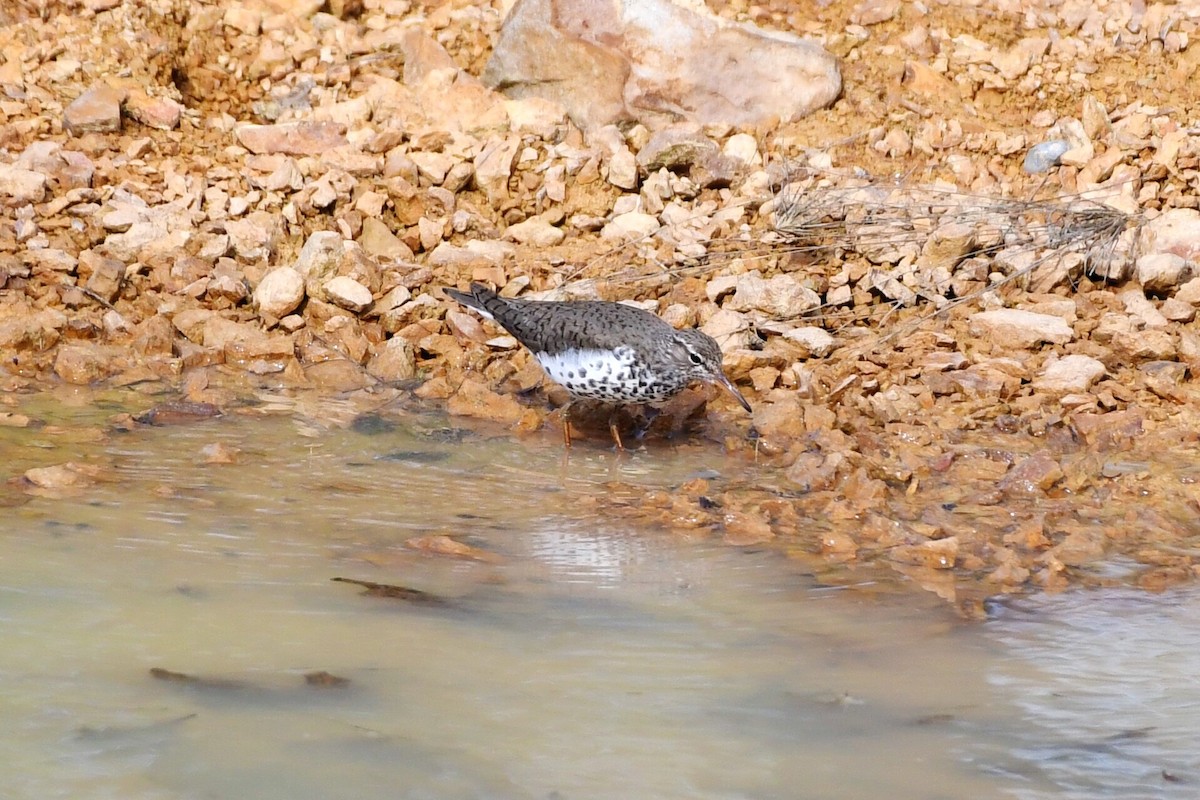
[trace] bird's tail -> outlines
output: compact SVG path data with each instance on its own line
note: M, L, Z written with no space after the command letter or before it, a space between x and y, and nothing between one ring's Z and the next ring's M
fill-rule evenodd
M472 283L469 291L463 291L447 287L443 289L446 294L461 304L478 312L489 319L495 319L495 311L504 306L504 300L494 291L478 283Z

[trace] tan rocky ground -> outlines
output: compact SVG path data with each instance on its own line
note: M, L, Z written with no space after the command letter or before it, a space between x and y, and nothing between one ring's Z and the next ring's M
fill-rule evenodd
M501 4L375 0L205 2L201 0L15 0L0 8L0 343L4 403L56 383L176 386L189 400L228 403L239 385L348 396L371 409L403 396L524 433L541 429L562 397L514 341L446 301L438 287L485 280L509 294L633 299L680 325L701 324L723 343L728 371L755 404L753 419L721 398L698 427L699 391L673 402L658 431L684 428L760 463L772 478L754 486L698 482L661 495L615 485L595 506L683 531L714 531L734 545L779 544L832 580L856 581L875 570L900 571L972 612L987 594L1110 579L1096 565L1127 558L1130 578L1151 589L1192 578L1199 569L1195 455L1200 296L1200 84L1199 7L1141 2L935 3L865 2L716 4L719 15L810 37L841 59L844 93L834 105L797 122L665 132L638 123L581 133L554 102L506 99L479 82L502 20ZM1022 169L1030 147L1056 141L1061 164L1032 175Z

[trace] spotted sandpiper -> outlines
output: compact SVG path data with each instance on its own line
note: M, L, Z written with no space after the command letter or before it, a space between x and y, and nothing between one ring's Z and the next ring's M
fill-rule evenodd
M650 403L669 399L695 380L717 384L727 389L748 412L752 407L722 370L721 352L715 340L697 329L676 329L654 314L628 305L604 301L544 301L508 299L479 284L472 284L469 292L446 288L447 295L494 321L530 350L548 375L576 398L588 398L613 403ZM619 450L623 448L616 425L610 421L610 430ZM564 415L564 439L570 444L569 423Z

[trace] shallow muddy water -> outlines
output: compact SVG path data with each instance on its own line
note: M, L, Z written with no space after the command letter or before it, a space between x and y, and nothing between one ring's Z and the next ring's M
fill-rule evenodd
M0 754L5 798L922 798L1084 798L1195 797L1200 779L1200 595L1186 590L1153 597L1130 591L1082 592L996 604L989 622L965 624L932 595L873 587L823 587L776 551L728 548L713 540L629 529L578 514L580 502L612 480L668 486L702 473L754 469L699 444L660 445L623 456L585 443L565 458L551 436L514 442L424 419L328 429L282 416L233 415L188 425L95 437L43 429L0 429L0 458L10 476L32 466L75 460L104 466L98 482L70 496L37 497L0 515ZM112 410L46 404L35 409L53 425L100 426ZM439 604L371 596L334 576L408 587L441 597ZM406 539L444 534L477 549L471 559L406 547ZM216 442L238 450L237 464L205 464L201 449ZM325 672L349 682L337 685L308 684L304 675Z

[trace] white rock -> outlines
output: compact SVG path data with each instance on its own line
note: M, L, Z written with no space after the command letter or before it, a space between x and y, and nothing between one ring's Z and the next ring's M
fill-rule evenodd
M816 326L806 326L793 329L784 334L784 338L800 345L808 357L823 357L828 355L833 349L835 345L835 338L824 329Z
M1106 368L1101 361L1086 355L1071 354L1048 364L1041 375L1034 380L1034 386L1040 391L1065 394L1067 393L1087 391L1093 384L1106 374Z
M1181 301L1193 305L1200 305L1200 278L1194 278L1181 285L1173 297Z
M1118 298L1123 304L1127 312L1141 320L1147 329L1160 329L1168 327L1168 321L1154 305L1145 296L1142 291L1134 289L1119 294Z
M717 341L722 351L726 353L750 346L758 338L751 329L749 322L744 315L725 309L720 309L703 324L700 329Z
M761 165L762 161L758 151L757 141L751 134L740 133L732 136L727 140L722 150L726 156L750 165Z
M461 247L443 241L429 255L428 262L430 266L464 265L482 262L493 264L501 264L506 258L515 254L515 248L507 242L471 240Z
M628 212L615 217L602 229L600 234L601 238L607 240L626 241L644 238L651 235L661 227L658 221L654 216L639 212Z
M618 188L628 191L636 190L638 183L638 172L636 159L630 148L622 146L610 158L607 181Z
M738 276L735 293L724 305L732 311L746 311L757 310L776 317L785 318L795 317L820 305L820 296L814 291L804 286L791 275L780 274L766 280L756 271Z
M538 217L533 217L522 222L509 226L505 232L505 237L523 244L530 244L540 247L546 247L558 245L565 239L565 233L560 229Z
M327 282L324 286L326 296L329 301L339 306L355 313L359 313L369 308L373 300L370 290L357 281L347 276L338 276Z
M277 318L282 318L296 309L304 299L305 293L304 278L298 271L290 267L284 266L275 269L265 275L255 289L253 295L254 301L261 313Z
M320 291L328 277L336 271L341 261L344 250L343 238L340 233L332 231L315 231L309 236L297 257L294 268L304 278L309 295L320 299L324 299Z
M0 204L17 206L41 202L45 195L47 176L41 173L8 165L0 164Z
M709 280L706 286L706 294L709 300L715 303L719 302L721 298L733 292L736 288L738 276L734 275L725 275L723 276L717 276Z
M1138 281L1147 292L1166 292L1174 289L1182 283L1186 276L1188 269L1187 261L1179 255L1167 252L1145 254L1136 260L1136 273Z
M1043 342L1062 344L1074 339L1074 332L1070 325L1061 317L1015 309L1004 308L974 314L970 319L971 335L987 335L996 345L1029 348Z
M1143 244L1142 251L1148 253L1172 253L1188 260L1200 260L1200 212L1195 209L1176 208L1165 211L1154 219L1147 222L1143 230Z
M562 106L555 102L539 97L531 96L518 99L506 100L503 105L508 115L512 131L520 133L530 133L546 140L553 140L557 129L565 124L566 113Z
M435 185L441 185L450 169L455 165L456 159L443 153L418 151L410 153L410 157L417 167L419 174Z

